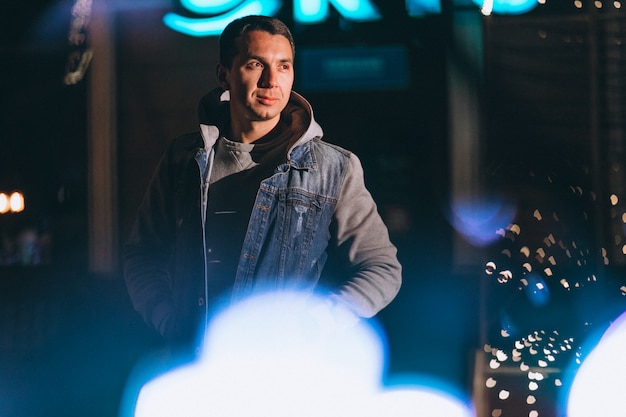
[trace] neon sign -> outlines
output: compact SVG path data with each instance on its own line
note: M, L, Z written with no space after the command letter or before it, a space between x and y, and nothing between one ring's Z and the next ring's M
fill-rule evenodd
M368 0L293 0L293 9L294 21L304 24L312 24L324 22L329 14L329 4L331 3L339 13L345 18L354 21L369 21L378 20L382 17L375 6Z
M181 5L191 11L202 14L213 14L207 12L211 11L216 14L208 17L200 18L190 18L174 13L169 13L164 16L163 20L165 25L176 31L192 36L198 37L219 35L227 24L233 20L248 15L275 15L283 4L280 0L246 0L242 2L237 0L224 0L220 1L200 0L181 0Z
M484 14L488 15L492 13L517 15L526 13L533 9L537 6L538 2L537 0L473 0L474 3L479 6Z
M187 35L199 37L219 35L227 24L233 20L248 15L257 14L275 16L283 5L283 0L179 0L182 7L191 12L206 17L188 17L172 12L166 14L163 18L164 24L173 30ZM293 21L300 24L317 24L327 20L331 5L344 19L356 22L363 22L379 20L383 18L372 0L293 0ZM471 0L486 14L524 14L538 5L537 0ZM441 13L441 0L405 0L405 4L408 15L412 17Z

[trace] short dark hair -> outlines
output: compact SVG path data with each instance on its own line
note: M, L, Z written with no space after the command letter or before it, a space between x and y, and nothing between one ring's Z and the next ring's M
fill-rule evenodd
M295 45L292 34L287 26L279 19L272 17L257 15L251 15L234 20L228 24L219 37L219 54L220 64L228 68L230 68L234 58L239 52L237 48L236 40L247 33L255 30L267 32L272 35L282 35L288 40L291 46L292 52L295 58Z

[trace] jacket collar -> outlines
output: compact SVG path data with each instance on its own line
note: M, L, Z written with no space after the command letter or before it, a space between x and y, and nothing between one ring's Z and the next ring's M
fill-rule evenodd
M200 101L198 108L198 115L205 149L209 149L213 147L220 136L220 131L224 130L229 120L229 106L230 96L229 91L225 91L220 88L216 88L204 96ZM293 142L289 148L287 154L287 158L290 164L297 168L305 168L317 166L309 146L296 153L296 148L311 141L313 138L321 138L323 135L323 131L320 125L315 121L312 108L309 102L302 96L292 90L290 97L290 104L304 108L308 114L309 118L309 124L304 134Z

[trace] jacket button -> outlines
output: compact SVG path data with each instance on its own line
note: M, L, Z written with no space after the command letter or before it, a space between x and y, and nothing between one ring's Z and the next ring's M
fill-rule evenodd
M204 307L205 301L203 297L202 297L201 296L198 300L198 306L202 307L203 305Z

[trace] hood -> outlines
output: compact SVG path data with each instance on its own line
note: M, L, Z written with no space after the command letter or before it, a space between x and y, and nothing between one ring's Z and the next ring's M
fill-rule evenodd
M212 147L224 129L230 121L229 104L230 98L229 91L225 91L220 88L216 88L201 98L198 108L198 116L204 142L206 148ZM310 104L306 99L292 90L287 108L282 112L292 112L296 106L304 110L308 116L308 125L304 133L295 139L289 148L289 153L295 146L315 138L321 138L323 135L323 131L320 125L315 121L312 108Z

